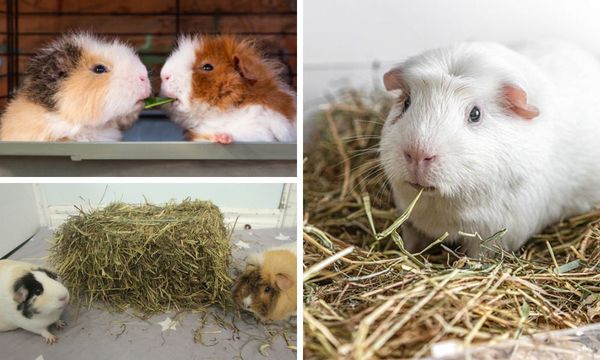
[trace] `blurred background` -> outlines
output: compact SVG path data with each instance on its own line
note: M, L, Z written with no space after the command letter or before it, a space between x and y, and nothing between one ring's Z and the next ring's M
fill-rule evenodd
M429 48L441 47L463 40L490 40L508 43L541 38L560 38L580 44L600 54L600 20L600 2L592 0L558 1L536 0L496 0L492 1L462 0L443 1L433 0L407 1L384 0L360 1L356 0L304 1L304 116L307 121L317 108L326 101L326 97L343 88L354 87L367 90L382 88L381 76L392 65Z
M129 41L141 55L143 61L154 75L154 89L158 89L160 68L173 47L178 33L196 33L215 34L222 33L237 34L257 39L267 56L281 60L287 68L286 80L294 86L296 77L296 0L128 0L122 1L88 0L0 0L0 47L0 109L4 106L10 91L21 81L28 59L37 49L66 31L77 29L87 30Z

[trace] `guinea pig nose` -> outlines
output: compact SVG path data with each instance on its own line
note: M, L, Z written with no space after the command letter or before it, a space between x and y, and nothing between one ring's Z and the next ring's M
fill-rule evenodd
M147 79L147 77L143 75L142 75L138 78L143 82L145 82Z
M63 302L67 301L68 297L68 295L67 297L66 295L61 297L60 296L59 301Z
M166 81L170 79L171 77L171 75L170 74L166 74L161 76L164 81Z
M430 153L425 152L419 149L418 150L414 150L404 151L404 156L407 162L407 163L412 164L411 163L415 162L418 164L424 163L426 164L430 163L434 160L436 159L436 155L433 155Z

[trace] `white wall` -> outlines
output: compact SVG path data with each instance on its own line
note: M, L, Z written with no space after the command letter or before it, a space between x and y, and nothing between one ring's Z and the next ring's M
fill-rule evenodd
M103 205L115 201L138 203L144 202L144 198L154 203L163 203L172 199L180 201L188 197L213 201L218 207L231 208L273 209L279 206L283 184L41 184L41 189L45 195L48 206L53 206L83 204Z
M40 224L40 215L36 200L36 188L31 184L0 184L0 258L4 256L36 233Z
M291 208L289 199L285 204L281 204L281 200L284 193L284 184L237 184L229 184L39 184L41 196L39 200L46 213L46 226L56 227L70 215L76 212L75 205L82 206L86 208L105 205L113 201L121 201L131 203L143 203L145 198L150 202L159 204L171 200L180 201L188 197L193 199L210 200L220 207L224 213L226 222L232 222L239 217L237 226L242 226L247 223L257 228L295 227L297 213L295 205ZM286 193L291 191L295 194L295 185L286 186Z
M381 85L381 73L391 65L426 49L443 46L459 41L470 39L512 42L542 38L561 38L581 44L600 54L600 1L590 0L448 0L305 0L304 5L304 94L305 110L312 111L322 102L324 93L346 86L370 88ZM372 70L373 61L382 62L382 69L377 71Z

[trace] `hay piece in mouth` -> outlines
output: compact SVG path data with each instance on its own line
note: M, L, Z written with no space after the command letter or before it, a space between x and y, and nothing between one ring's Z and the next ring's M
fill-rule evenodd
M155 97L152 97L144 99L144 109L148 109L156 107L165 104L176 101L178 99L173 98Z
M229 274L231 251L229 236L221 211L212 202L187 199L180 203L171 202L163 205L143 204L137 205L115 202L104 207L90 210L79 209L79 213L71 217L56 231L50 253L50 260L68 287L75 301L89 305L99 301L116 310L132 309L143 315L182 310L200 310L212 306L224 309L232 308L231 291L232 280Z

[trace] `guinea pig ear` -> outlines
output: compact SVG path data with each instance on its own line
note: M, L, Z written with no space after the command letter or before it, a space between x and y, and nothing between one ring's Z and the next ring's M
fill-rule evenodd
M407 87L407 86L404 80L404 76L403 71L401 67L395 67L384 74L383 79L384 85L387 91L396 91L405 92Z
M27 299L28 291L25 287L26 286L20 286L15 290L13 295L13 299L17 304L21 304L22 303Z
M275 281L277 285L277 287L281 290L286 290L294 286L294 281L288 275L280 273L277 273L275 277Z
M239 73L241 77L245 79L253 85L257 80L257 76L256 65L253 60L244 57L239 55L234 55L233 59L234 63L234 69Z
M540 113L538 108L532 105L527 102L527 94L521 87L514 85L508 84L503 86L502 91L502 95L506 105L508 109L517 115L525 119L530 120L540 115Z

